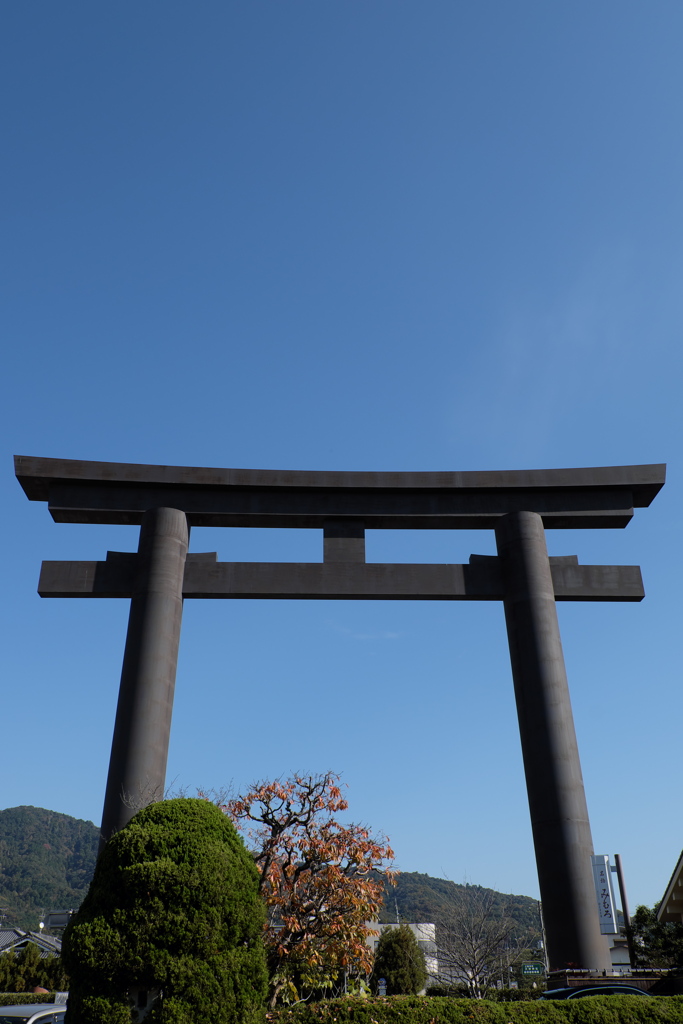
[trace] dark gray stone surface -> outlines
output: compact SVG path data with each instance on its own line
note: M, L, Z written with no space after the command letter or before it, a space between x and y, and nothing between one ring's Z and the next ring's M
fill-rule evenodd
M531 511L506 515L497 526L496 535L505 592L504 604L532 828L546 932L549 970L559 970L571 965L594 971L611 970L609 947L601 933L591 865L592 840L555 603L554 589L541 517Z
M365 563L365 527L363 521L347 520L326 520L323 527L323 561L327 563L346 562Z
M163 466L15 456L15 472L30 500L48 500L48 488L52 482L90 482L106 486L142 485L196 487L213 489L226 487L296 489L422 489L497 490L623 487L635 491L638 507L649 505L664 483L665 464L650 464L629 466L493 471L362 472L261 470Z
M366 529L420 528L493 529L499 517L511 511L532 510L542 514L546 528L624 527L631 518L635 507L647 506L664 483L663 465L575 469L486 472L382 473L343 473L205 469L43 459L17 456L14 461L18 478L29 499L47 501L54 519L61 522L138 524L145 510L162 505L186 511L190 525L322 528L327 520L347 518L363 520Z
M157 508L145 513L132 581L133 589L102 821L102 841L122 828L138 809L164 796L165 781L182 613L182 585L188 542L188 529L184 513L175 509Z
M266 563L244 562L224 563L194 560L196 556L188 555L182 591L184 599L223 598L405 600L502 600L504 596L503 582L497 558L467 565L362 563L352 547L343 560L338 549L335 559L321 563ZM42 597L80 597L125 598L131 596L136 569L136 554L132 554L101 562L43 562L38 591ZM563 561L556 565L550 560L555 599L559 601L640 601L645 596L639 566L581 566ZM356 539L334 538L339 543L357 544Z

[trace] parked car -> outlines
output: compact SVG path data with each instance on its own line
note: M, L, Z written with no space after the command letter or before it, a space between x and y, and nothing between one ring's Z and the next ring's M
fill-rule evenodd
M37 1003L20 1005L0 1006L0 1024L61 1024L64 1020L66 1006L53 1003Z
M595 986L565 987L546 991L539 999L572 999L598 995L633 995L650 997L650 993L641 988L618 983L607 983Z

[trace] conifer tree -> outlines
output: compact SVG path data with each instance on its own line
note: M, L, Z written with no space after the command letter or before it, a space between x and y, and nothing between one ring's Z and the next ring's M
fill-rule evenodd
M212 804L202 799L176 799L154 804L138 812L121 831L110 839L100 857L88 895L64 934L63 959L71 980L67 1024L130 1024L144 1017L146 1024L254 1024L262 1019L267 977L262 939L265 911L258 894L258 871L230 821Z
M427 980L427 974L424 955L410 927L405 924L398 927L385 930L380 937L377 947L371 981L372 992L377 993L379 978L385 978L387 995L416 994L422 990Z

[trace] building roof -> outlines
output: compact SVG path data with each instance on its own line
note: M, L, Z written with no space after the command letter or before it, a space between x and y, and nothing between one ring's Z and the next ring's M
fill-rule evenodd
M28 932L18 928L0 929L0 954L12 949L21 949L30 942L36 945L41 951L41 956L45 957L61 953L62 940L57 937L33 932Z
M661 923L674 922L683 923L683 851L682 851L667 887L657 912L657 918Z

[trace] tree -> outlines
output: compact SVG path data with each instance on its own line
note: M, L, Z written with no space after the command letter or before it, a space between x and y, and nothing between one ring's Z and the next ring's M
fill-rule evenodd
M371 980L371 989L376 995L380 978L386 979L386 995L417 994L424 988L428 976L423 952L414 934L406 923L396 928L388 929L382 932L375 953L374 965Z
M28 941L19 951L13 948L0 955L0 992L29 992L35 987L43 987L51 991L65 989L68 985L60 956L54 955L42 956L39 948L33 941Z
M670 969L683 968L683 923L660 922L657 917L657 905L652 909L640 904L631 919L631 925L633 936L633 946L638 967Z
M268 908L268 924L265 938L270 977L270 1006L288 994L296 998L316 990L327 989L347 975L355 976L370 973L373 955L367 943L366 922L375 918L382 903L384 876L394 877L383 865L394 856L385 837L373 837L365 826L354 824L342 825L333 816L347 808L336 773L328 772L322 775L294 776L290 780L258 783L247 793L222 805L225 811L246 836L260 874L260 889Z
M196 1024L199 1020L220 1024L254 1024L260 1020L268 982L262 938L265 910L258 894L258 875L252 859L231 823L215 806L201 799L176 799L153 804L137 813L124 828L109 840L99 859L88 895L65 931L62 956L72 981L66 1020L84 1024L125 1024L145 1014L146 1024Z
M437 918L437 950L438 978L443 983L465 985L471 997L482 998L487 990L501 977L507 978L509 968L513 966L518 956L517 942L512 937L515 924L497 909L493 892L480 887L468 885L455 891Z
M36 944L32 942L27 942L21 951L17 954L15 962L15 991L22 992L27 992L35 986L42 986L43 978L43 972L41 972L41 952Z

